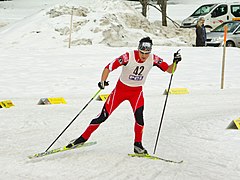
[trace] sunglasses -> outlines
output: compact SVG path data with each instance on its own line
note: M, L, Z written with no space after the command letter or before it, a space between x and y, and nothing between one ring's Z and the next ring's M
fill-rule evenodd
M152 52L145 52L140 50L138 51L142 54L150 54Z

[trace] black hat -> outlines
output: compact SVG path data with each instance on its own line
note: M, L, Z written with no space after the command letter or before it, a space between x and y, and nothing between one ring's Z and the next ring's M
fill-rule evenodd
M151 39L149 38L151 37L144 37L146 38L142 38L139 42L138 50L147 51L147 52L151 52L152 48L152 44L153 44Z

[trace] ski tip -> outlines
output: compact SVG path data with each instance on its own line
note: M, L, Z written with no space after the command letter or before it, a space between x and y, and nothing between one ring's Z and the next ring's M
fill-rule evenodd
M29 156L28 155L28 159L33 159L49 155L61 152L67 151L73 149L79 148L81 147L85 147L97 144L97 141L93 141L91 142L87 142L83 144L78 145L70 148L68 148L65 146L58 148L43 152L39 153Z
M128 154L128 156L132 157L136 157L149 159L154 160L161 160L165 162L179 164L183 163L183 160L179 161L172 160L163 158L156 156L148 154Z

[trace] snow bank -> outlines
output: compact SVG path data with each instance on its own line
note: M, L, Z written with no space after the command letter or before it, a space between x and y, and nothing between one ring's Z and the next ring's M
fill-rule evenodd
M70 22L69 21L72 10L73 12L73 45L86 44L105 44L109 46L136 46L137 41L144 36L149 36L156 40L154 44L156 45L175 46L189 46L194 42L190 42L193 38L194 34L193 30L177 28L170 24L168 27L162 27L161 22L159 21L150 22L137 10L127 2L119 1L99 0L91 6L69 6L67 5L55 7L48 12L47 13L50 18L59 19L55 21L60 22L60 19L65 19L64 21ZM66 42L70 32L69 23L61 23L56 29L59 33L59 35L66 36Z
M195 34L193 29L183 29L177 28L169 22L167 27L163 27L160 20L151 22L147 19L136 9L132 3L119 0L114 1L108 0L97 0L91 4L86 0L82 0L81 2L77 1L71 3L60 3L55 5L50 8L46 8L30 16L24 18L1 32L4 36L1 42L8 41L13 41L13 36L10 34L14 34L14 42L11 44L26 43L30 37L36 39L36 41L40 39L45 39L49 46L53 45L66 46L68 45L70 30L70 22L72 12L73 14L72 36L71 46L102 44L114 47L120 47L127 46L136 47L139 39L145 36L149 36L154 39L154 45L165 46L190 46L194 44ZM31 23L26 24L29 19ZM18 28L20 23L21 25L21 29ZM159 14L159 19L161 18Z
M237 2L234 0L194 0L196 1L190 0L168 0L168 4L200 4L198 5L203 4L216 3L220 3L233 2Z

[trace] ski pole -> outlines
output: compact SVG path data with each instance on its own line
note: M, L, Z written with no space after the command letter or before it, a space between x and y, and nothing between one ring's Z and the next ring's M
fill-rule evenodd
M50 148L58 139L67 129L76 119L82 112L90 103L100 92L102 89L99 89L95 94L88 102L82 109L72 120L67 126L59 135L52 143L45 151L46 153Z
M176 62L174 62L172 72L170 79L169 85L168 87L167 94L166 96L164 105L161 118L158 131L156 140L153 154L155 154L156 150L159 137L161 129L162 124L165 111L167 102L170 89L173 76L176 65ZM180 49L176 52L178 53L180 50Z

